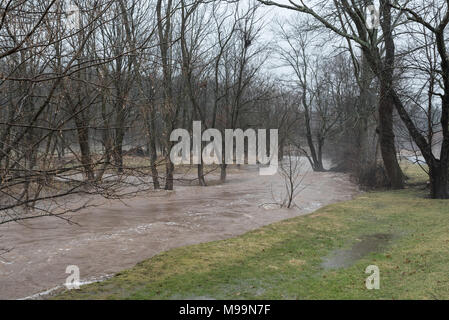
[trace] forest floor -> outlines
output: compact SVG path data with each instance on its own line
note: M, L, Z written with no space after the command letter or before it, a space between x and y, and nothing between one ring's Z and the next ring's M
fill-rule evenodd
M298 217L272 224L231 239L178 248L157 255L117 274L107 281L85 286L78 290L68 291L54 298L61 299L449 299L449 287L447 258L449 254L449 208L446 201L428 199L424 175L417 166L409 165L405 170L411 184L407 189L398 191L380 191L363 193L353 200L330 205L320 209L312 214ZM369 265L376 265L380 271L380 290L367 290L365 280L369 275L364 272Z

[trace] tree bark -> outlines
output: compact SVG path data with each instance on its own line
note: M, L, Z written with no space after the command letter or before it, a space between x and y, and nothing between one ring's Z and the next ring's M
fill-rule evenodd
M77 128L78 140L80 148L81 156L81 162L85 171L88 180L90 181L94 180L94 175L92 167L92 163L91 158L89 142L89 128L87 127L88 123L84 120L81 120L79 116L75 116L75 121Z
M305 96L303 95L304 114L305 116L306 135L307 141L311 155L312 161L312 169L316 172L320 172L324 171L324 168L321 160L317 153L313 140L311 125L311 121L310 116L309 109L305 100Z
M157 152L156 145L155 126L155 122L154 120L156 115L152 106L151 108L151 112L149 112L149 117L147 113L147 124L149 140L148 148L150 160L150 164L152 175L153 185L154 189L160 189L159 175L157 169Z
M385 81L381 81L380 88L380 94L378 111L379 121L378 131L380 144L381 153L385 169L392 189L400 189L404 188L404 177L398 162L395 144L395 137L393 129L393 116L394 104L390 92L390 87L391 83L385 83Z
M165 190L173 190L173 184L174 166L170 158L170 154L173 144L170 140L170 135L173 130L175 121L177 117L172 99L173 90L172 89L172 75L170 58L170 52L172 28L171 20L173 0L167 0L164 16L162 13L162 0L158 0L156 5L157 21L157 25L159 40L159 47L161 55L163 74L163 110L165 126L166 126L165 138L166 156L165 154L166 176Z
M393 77L395 65L395 46L392 32L391 7L388 0L381 0L381 4L382 18L381 25L384 36L385 48L385 55L384 62L380 65L381 69L381 73L379 77L380 87L380 93L378 113L379 113L379 136L382 156L387 174L390 181L391 188L396 189L400 189L404 188L404 176L398 162L395 144L395 137L393 129L393 114L394 106L393 89L394 85L393 81Z
M448 172L449 170L447 164L444 163L438 160L436 160L433 165L429 165L429 175L430 179L431 199L449 199L448 186L448 181L449 177Z

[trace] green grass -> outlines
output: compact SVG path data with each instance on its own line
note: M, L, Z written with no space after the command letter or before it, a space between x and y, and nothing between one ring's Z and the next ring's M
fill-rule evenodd
M398 191L364 193L354 200L325 207L310 215L292 219L271 225L232 239L174 249L144 261L104 282L85 286L79 289L64 293L54 298L61 299L190 299L203 298L226 299L449 299L448 259L449 255L449 207L447 201L426 199L427 191L420 186ZM375 234L392 234L394 239L377 252L370 252L346 268L326 269L322 267L323 258L330 255L336 250L350 248L365 236ZM380 268L380 290L367 290L365 286L365 267L375 264Z
M404 173L408 178L407 183L411 185L426 183L429 180L428 175L426 172L428 170L427 165L423 165L422 167L419 165L410 163L404 160L401 166Z

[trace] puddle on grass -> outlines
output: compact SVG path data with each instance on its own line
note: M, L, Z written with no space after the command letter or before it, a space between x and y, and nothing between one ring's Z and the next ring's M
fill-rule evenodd
M391 234L387 234L377 233L379 234L366 235L361 237L358 242L353 245L351 249L347 250L343 250L341 249L332 251L328 256L324 258L324 262L320 265L326 269L336 269L345 268L350 266L358 260L370 253L378 252L382 250L384 247L390 243L394 236Z

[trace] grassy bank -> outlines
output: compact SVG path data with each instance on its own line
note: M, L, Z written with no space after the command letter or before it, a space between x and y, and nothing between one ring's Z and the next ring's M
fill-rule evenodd
M57 299L190 299L203 298L228 299L449 299L449 206L447 201L426 199L427 191L421 186L415 186L405 190L384 192L367 192L351 201L328 206L310 215L296 218L271 225L233 239L174 249L156 256L118 274L108 281L90 285L59 295ZM365 268L369 265L377 265L380 270L380 290L367 290L365 286ZM408 173L418 172L412 168Z

